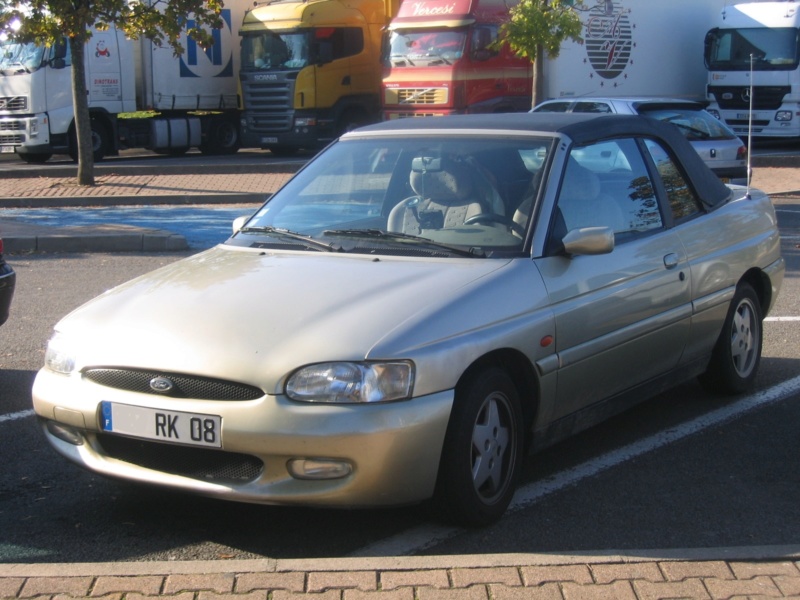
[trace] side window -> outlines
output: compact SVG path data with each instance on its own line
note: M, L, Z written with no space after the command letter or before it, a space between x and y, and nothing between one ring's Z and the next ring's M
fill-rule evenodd
M363 51L364 47L363 31L360 28L352 27L350 28L321 28L316 30L315 36L318 41L325 41L331 43L332 53L332 58L335 60L357 55Z
M498 34L498 28L494 25L481 25L476 27L472 32L471 43L471 58L475 61L485 61L497 55L498 53L494 46L497 40Z
M629 235L661 228L663 224L653 183L650 178L638 145L634 139L621 139L572 148L559 193L558 214L563 220L564 232L581 227L604 226L611 227L617 235L617 242L621 244Z
M576 103L573 112L590 113L613 113L610 107L607 103L601 102L597 102L581 101Z
M666 191L673 217L676 221L697 214L701 211L701 206L696 196L666 150L658 142L651 140L645 140L646 146L656 166Z

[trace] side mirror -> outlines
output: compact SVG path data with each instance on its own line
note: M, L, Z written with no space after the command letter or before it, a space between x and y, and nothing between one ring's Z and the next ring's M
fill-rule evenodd
M233 222L232 227L232 233L234 234L238 233L247 222L250 218L250 216L241 216L236 218Z
M615 239L613 230L609 227L587 227L570 230L562 240L564 252L569 255L594 255L607 254L613 251L615 244Z

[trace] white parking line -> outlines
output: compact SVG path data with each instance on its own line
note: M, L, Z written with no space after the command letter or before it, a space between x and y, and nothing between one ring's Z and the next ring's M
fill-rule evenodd
M793 322L800 321L800 317L785 317L778 316L774 317L767 317L763 320L766 322Z
M800 375L773 387L742 398L731 404L696 418L680 426L653 435L603 455L555 475L544 481L536 481L519 488L508 511L515 511L525 508L551 494L562 490L628 461L711 427L730 421L751 411L782 400L793 394L800 392ZM460 528L444 527L433 527L425 525L404 532L360 549L350 555L355 557L409 555L433 546L464 531Z
M3 415L0 415L0 423L8 421L12 421L32 416L36 413L30 408L29 410L16 412Z

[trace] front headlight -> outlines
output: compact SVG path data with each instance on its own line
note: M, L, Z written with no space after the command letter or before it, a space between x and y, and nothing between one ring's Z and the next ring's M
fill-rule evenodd
M403 361L395 362L342 362L314 364L301 368L290 376L286 385L286 395L292 400L308 402L341 403L369 403L402 400L411 397L413 387L414 369L412 363Z
M69 374L75 369L75 360L74 349L67 341L63 335L55 333L48 343L45 355L45 366L52 371L63 374Z

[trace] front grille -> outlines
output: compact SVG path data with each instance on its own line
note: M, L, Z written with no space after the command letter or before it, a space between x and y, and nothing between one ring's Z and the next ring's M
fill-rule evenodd
M23 121L14 119L2 119L0 122L0 131L25 131L25 125Z
M721 109L748 110L750 106L750 89L745 86L709 86L708 91L714 96ZM752 101L754 110L778 110L782 104L784 97L791 92L791 88L787 86L755 86L753 90L753 96Z
M105 455L118 460L152 470L204 481L243 484L259 478L264 466L262 461L253 456L203 448L186 447L134 439L101 433L96 437Z
M164 372L118 368L104 367L87 369L83 373L83 377L97 384L113 388L137 393L154 394L161 396L207 400L253 400L264 396L264 392L260 389L250 385L224 380L205 377ZM172 389L168 392L155 392L150 385L151 380L159 377L169 379L173 385Z
M448 88L386 88L385 93L386 105L406 104L411 105L427 105L446 104L448 101Z
M0 110L19 111L27 110L28 104L26 96L10 96L8 97L0 97Z
M19 145L25 143L25 135L21 134L0 134L0 145Z
M269 80L257 80L257 76L250 76L242 79L243 96L248 118L248 126L254 131L260 133L270 133L287 131L291 129L293 118L293 105L294 81L289 79Z

